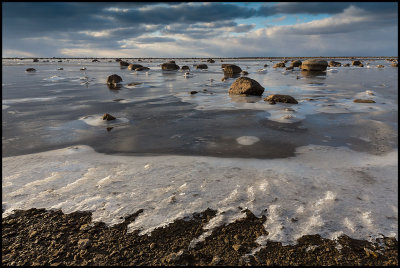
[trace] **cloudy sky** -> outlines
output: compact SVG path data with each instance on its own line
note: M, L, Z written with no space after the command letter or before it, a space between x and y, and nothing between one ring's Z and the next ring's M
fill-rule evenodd
M191 3L169 2L165 3L149 2L144 3L134 2L64 2L2 2L2 57L239 57L302 56L397 56L398 44L398 2L253 2L249 3L215 2L197 2Z

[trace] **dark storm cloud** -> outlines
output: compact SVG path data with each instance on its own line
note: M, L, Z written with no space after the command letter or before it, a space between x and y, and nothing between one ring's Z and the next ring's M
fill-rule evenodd
M389 14L397 13L398 3L394 2L280 2L273 6L265 5L259 8L257 15L262 16L269 16L279 14L310 14L314 15L321 14L335 14L343 12L344 10L352 5L370 12L379 13L388 15Z

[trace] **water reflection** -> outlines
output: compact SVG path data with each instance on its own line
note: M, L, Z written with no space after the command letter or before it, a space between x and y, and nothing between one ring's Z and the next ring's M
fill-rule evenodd
M301 74L303 77L310 78L317 77L317 76L322 78L326 78L326 72L324 71L311 71L301 70Z
M232 101L239 103L255 103L261 100L261 96L253 96L239 95L235 95L229 94L229 98L230 97Z

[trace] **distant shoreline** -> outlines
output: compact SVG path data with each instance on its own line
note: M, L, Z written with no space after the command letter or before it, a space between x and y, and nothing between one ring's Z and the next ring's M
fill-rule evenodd
M164 60L173 59L179 59L183 60L194 59L208 59L213 58L211 59L226 60L241 60L245 59L256 60L264 60L295 59L303 59L316 58L327 59L325 58L332 59L397 59L399 56L308 56L310 57L304 56L291 56L293 57L287 56L289 57L6 57L2 58L3 60L10 59L22 59L20 60L29 59L72 59L102 59L106 60L117 59L139 59L143 60L166 59Z

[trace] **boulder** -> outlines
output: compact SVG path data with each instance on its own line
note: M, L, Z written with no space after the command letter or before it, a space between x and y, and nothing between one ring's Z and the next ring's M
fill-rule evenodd
M112 121L110 120L114 120L117 119L113 116L107 113L105 113L102 118L103 120Z
M315 59L311 59L303 62L301 66L301 69L307 71L325 71L328 65L328 62L324 60Z
M118 58L114 60L117 62L121 62L122 60Z
M93 59L92 62L99 62L99 60L95 59Z
M114 86L122 81L122 79L119 75L115 74L111 75L107 78L107 84L111 86Z
M390 65L393 67L398 67L398 63L396 62L394 62Z
M215 63L216 62L212 59L208 59L207 62L211 63Z
M274 95L270 95L263 100L269 102L271 103L278 102L286 103L297 104L298 104L297 100L291 96L287 95L273 94Z
M121 67L125 67L131 65L129 63L121 60L119 63Z
M347 63L342 66L344 67L350 67L350 65L351 64Z
M26 72L34 72L37 70L33 68L28 68L27 67Z
M247 75L250 74L246 71L243 71L239 74L243 75Z
M356 99L352 102L357 103L375 103L375 101L374 100L366 99Z
M33 59L33 62L39 62L39 60L37 59Z
M278 62L280 63L276 63L273 67L274 68L284 68L285 67L285 63L283 62Z
M175 64L175 61L168 61L170 62L163 63L161 66L162 70L179 70L180 68L179 66Z
M290 67L300 67L302 64L303 63L299 60L294 60L296 61L292 61Z
M384 66L382 65L377 65L377 68L384 68Z
M187 65L181 67L183 68L180 69L185 70L190 70L189 66L185 66Z
M222 64L222 68L224 69L224 73L231 74L238 74L243 70L240 67L233 64Z
M141 66L141 67L136 68L135 71L143 71L150 70L150 68Z
M268 64L264 64L264 67L268 67Z
M129 64L128 66L128 70L134 70L138 68L143 67L142 65L138 64Z
M352 65L355 66L357 66L363 64L358 60L354 60L356 61L352 61Z
M328 66L331 67L340 67L341 65L341 63L339 62L333 61L333 60L329 62Z
M208 66L205 64L200 64L196 66L196 69L208 69Z
M229 90L229 94L240 95L251 95L260 96L264 93L264 88L256 81L250 78L246 77L240 77L234 82L232 84Z

